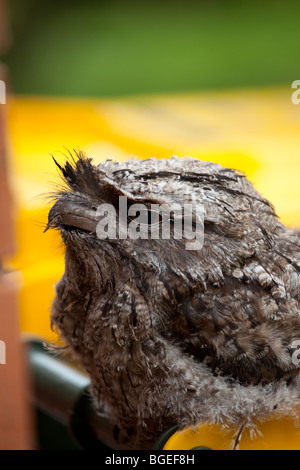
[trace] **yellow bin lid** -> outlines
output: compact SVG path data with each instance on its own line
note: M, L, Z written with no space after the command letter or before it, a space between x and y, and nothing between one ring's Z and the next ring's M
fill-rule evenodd
M257 428L256 432L251 434L248 429L243 432L238 446L239 450L300 450L300 422L289 419L284 419L265 422L261 424L257 424ZM190 450L194 449L231 450L233 449L237 434L236 430L219 425L201 424L198 428L194 429L187 428L183 430L176 431L171 435L163 446L163 450Z

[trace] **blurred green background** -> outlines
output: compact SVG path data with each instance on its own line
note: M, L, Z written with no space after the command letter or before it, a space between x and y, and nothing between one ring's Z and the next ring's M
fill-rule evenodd
M106 0L99 1L59 0L9 0L9 4L13 34L13 44L2 60L8 64L15 93L75 96L115 96L146 93L175 92L206 89L268 85L290 83L299 77L300 1L220 1L153 1L149 2Z

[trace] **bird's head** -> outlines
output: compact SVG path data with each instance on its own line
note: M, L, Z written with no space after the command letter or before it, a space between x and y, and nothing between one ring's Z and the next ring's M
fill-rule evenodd
M143 161L131 160L125 163L108 160L97 166L93 165L91 159L86 157L82 151L61 166L54 160L60 171L67 188L56 195L56 201L49 212L47 229L52 228L59 229L66 248L66 269L64 278L68 278L69 285L77 288L82 292L87 288L101 291L106 284L115 284L117 277L121 282L136 285L144 284L143 293L151 292L150 286L145 287L147 279L163 277L165 279L171 277L188 284L192 282L203 241L203 207L200 202L197 206L191 182L182 181L183 173L195 164L195 159L185 159L186 166L182 166L177 156L165 161L152 158Z
M108 160L96 166L81 151L62 166L56 163L68 188L58 194L49 214L48 228L59 228L65 247L65 273L56 287L57 295L53 305L52 320L61 332L65 332L76 320L81 319L82 328L89 312L99 316L124 310L126 305L133 312L132 318L136 318L138 306L157 314L158 322L164 324L166 318L176 315L189 302L189 308L196 309L199 296L206 291L208 284L215 290L225 282L227 277L234 280L233 271L239 269L241 260L252 256L258 246L267 247L269 240L267 234L269 221L274 219L273 207L257 193L243 174L210 162L204 162L194 158L179 158L118 161ZM253 212L264 213L264 227L256 223Z
M199 255L192 243L202 242L202 211L195 212L194 194L190 183L182 184L180 177L183 172L179 159L162 160L150 159L144 161L132 160L125 163L108 160L96 166L80 151L76 156L70 158L62 165L56 162L66 187L56 195L54 204L49 212L47 229L52 228L59 230L65 247L65 273L55 287L56 295L52 308L52 324L68 342L82 344L79 323L83 331L87 315L103 316L128 307L131 311L131 318L139 317L136 311L142 307L148 311L169 313L181 306L181 299L189 294L197 280ZM188 204L186 219L186 231L175 235L175 226L180 231L184 226L184 221L179 212L184 203ZM198 226L199 236L195 237L195 230ZM166 230L162 235L163 222Z

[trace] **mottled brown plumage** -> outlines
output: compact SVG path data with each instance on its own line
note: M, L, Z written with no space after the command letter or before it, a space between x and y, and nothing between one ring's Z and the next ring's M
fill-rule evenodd
M169 426L176 423L181 427L207 422L227 424L238 428L251 426L254 419L264 419L296 413L300 397L299 366L294 359L292 343L300 338L300 235L284 226L277 218L272 205L258 193L243 173L213 163L191 158L131 160L125 163L109 160L96 166L79 151L76 158L69 160L60 169L68 188L57 195L57 201L50 211L48 227L59 227L66 249L64 274L56 288L57 294L52 307L51 322L79 358L91 377L91 392L97 402L104 402L108 405L118 426L138 446L141 441L152 439ZM100 240L95 233L96 209L102 203L112 203L116 208L119 195L125 195L130 203L191 203L204 205L204 247L197 251L186 250L184 240L120 239Z

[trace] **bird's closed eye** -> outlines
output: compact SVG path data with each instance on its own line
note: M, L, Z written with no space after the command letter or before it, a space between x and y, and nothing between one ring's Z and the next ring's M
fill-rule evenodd
M157 211L146 209L142 209L140 210L136 210L136 211L132 213L128 212L128 217L130 220L143 225L153 225L158 224L160 223L162 219L162 215Z

